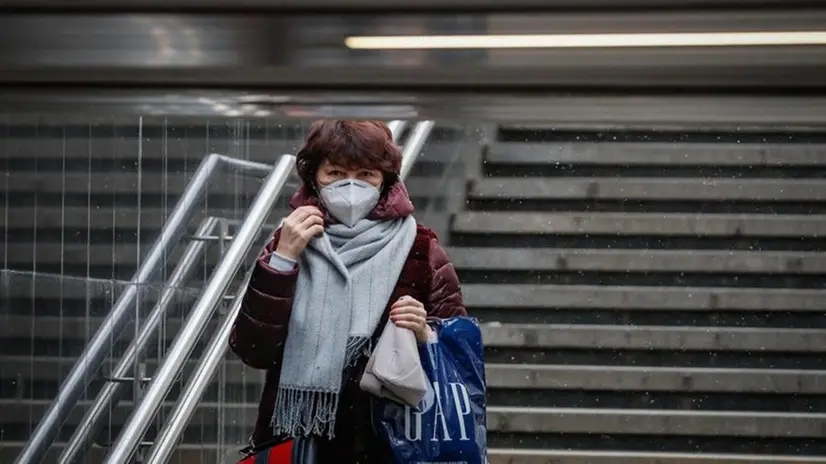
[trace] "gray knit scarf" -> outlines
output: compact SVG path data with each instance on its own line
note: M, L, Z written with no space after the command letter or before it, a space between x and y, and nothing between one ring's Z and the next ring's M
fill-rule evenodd
M369 351L369 340L376 328L391 296L416 237L416 223L412 215L402 219L380 222L364 219L351 228L338 224L329 226L322 236L312 239L298 260L299 270L272 424L275 433L292 436L313 434L333 436L344 368Z

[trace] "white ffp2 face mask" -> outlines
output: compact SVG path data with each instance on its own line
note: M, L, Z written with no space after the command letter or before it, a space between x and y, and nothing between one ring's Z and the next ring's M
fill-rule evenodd
M320 198L328 213L347 226L352 227L359 221L367 217L377 204L380 196L379 189L364 181L353 179L344 179L332 183L319 189Z

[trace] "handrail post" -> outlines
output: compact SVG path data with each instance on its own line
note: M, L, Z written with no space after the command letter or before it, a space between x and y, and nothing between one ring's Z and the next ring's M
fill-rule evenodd
M202 161L158 237L138 270L82 353L61 385L56 396L21 452L15 460L15 464L40 464L63 424L107 355L111 340L119 337L133 314L139 291L159 273L164 260L172 246L176 245L182 238L187 224L204 192L209 179L220 163L219 155L210 155Z
M215 373L224 357L228 340L231 333L234 321L240 311L243 301L243 294L252 274L248 272L241 286L241 291L234 299L227 314L203 354L201 362L197 366L185 387L177 399L175 408L166 419L164 427L155 440L147 458L144 460L144 464L165 464L169 461L177 443L188 424L204 393L213 379Z
M394 142L398 143L403 132L407 125L407 122L403 120L392 120L388 125L392 135Z
M434 121L424 121L417 123L406 143L403 150L402 157L402 162L399 176L403 179L407 178L413 166L420 155L424 145L429 137L434 125Z
M213 272L201 295L193 307L186 323L182 328L168 352L163 363L155 373L144 394L142 401L136 406L104 460L104 464L122 464L128 462L134 454L145 433L163 402L178 374L186 362L238 269L255 241L295 163L295 156L284 155L267 178L248 212L240 228L235 235L226 254Z
M166 419L166 423L156 438L144 464L166 464L170 459L180 438L189 422L204 393L213 379L227 349L229 336L242 304L244 291L252 273L248 273L229 310L222 320L218 329L213 335L200 360L179 396L174 409ZM423 121L417 125L404 148L400 178L405 180L417 158L434 125L433 121Z
M130 344L115 367L111 371L110 376L115 378L127 376L143 350L155 337L157 329L167 314L168 309L175 297L192 273L207 244L204 240L193 240L187 246L155 305L140 328L139 334ZM77 426L58 460L58 464L71 464L83 452L88 448L94 439L94 434L100 430L101 420L109 410L111 402L123 392L124 386L121 382L110 382L104 384L93 403ZM206 217L195 233L197 237L211 235L219 222L215 217Z

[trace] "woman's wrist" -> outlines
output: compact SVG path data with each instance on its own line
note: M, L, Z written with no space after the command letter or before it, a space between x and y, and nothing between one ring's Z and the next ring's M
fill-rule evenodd
M274 252L275 254L284 259L290 260L294 262L297 261L298 255L297 253L287 247L282 246L279 244Z
M425 327L422 331L417 338L420 344L424 344L433 343L437 341L437 334L429 325L425 325Z

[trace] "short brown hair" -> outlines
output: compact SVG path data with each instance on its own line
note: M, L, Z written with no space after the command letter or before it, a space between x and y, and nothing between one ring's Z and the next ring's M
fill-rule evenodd
M335 164L350 168L362 168L379 170L385 175L384 187L387 187L397 179L401 166L401 150L393 141L392 133L386 123L379 121L354 121L325 119L312 122L303 148L297 154L297 171L305 186L315 190L315 182L317 171L325 159Z

